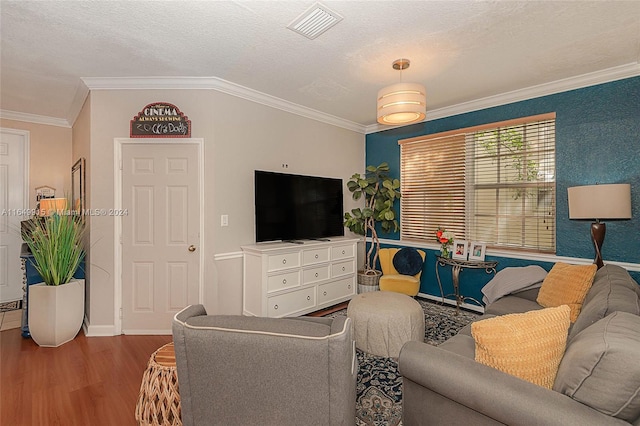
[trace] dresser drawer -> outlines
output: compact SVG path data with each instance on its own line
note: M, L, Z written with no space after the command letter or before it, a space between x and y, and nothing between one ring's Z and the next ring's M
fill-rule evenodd
M267 291L270 292L281 290L298 286L300 285L300 275L299 271L293 271L291 272L285 273L269 276L267 279Z
M273 255L268 255L268 271L274 271L298 267L300 266L300 257L298 252L294 253L289 253Z
M309 284L329 279L330 274L329 265L323 265L321 266L313 267L305 269L302 273L303 275L303 284Z
M329 261L329 255L330 253L329 248L319 248L315 249L303 250L303 265L308 265L325 262Z
M355 272L355 260L350 260L348 261L339 262L331 264L331 277L338 277L351 274Z
M293 314L309 308L313 308L316 304L315 287L312 287L293 291L288 293L270 297L267 298L268 310L268 317L281 317Z
M329 305L333 302L336 302L349 296L355 295L356 286L355 283L355 277L350 277L318 286L318 305Z
M355 257L355 245L352 244L348 245L344 245L333 247L331 249L331 259L334 260L346 259L348 258Z

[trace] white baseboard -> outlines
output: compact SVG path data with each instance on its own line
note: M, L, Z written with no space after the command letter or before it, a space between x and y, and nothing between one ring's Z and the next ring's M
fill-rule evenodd
M123 334L128 335L172 335L172 331L171 329L165 330L139 330L133 329L135 330L123 330Z
M484 307L479 306L474 304L462 303L460 306L465 309L481 313L484 313ZM437 302L443 303L443 298L438 296L434 296L429 294L423 293L418 293L417 297L419 297ZM444 304L452 306L456 306L456 302L453 300L445 298L444 300Z
M85 316L82 328L86 337L101 337L112 336L116 335L115 332L115 326L111 325L98 326L90 324L87 317Z

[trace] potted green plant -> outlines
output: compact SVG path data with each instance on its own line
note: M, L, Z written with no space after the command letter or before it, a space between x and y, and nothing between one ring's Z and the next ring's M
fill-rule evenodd
M73 278L85 255L83 240L85 225L80 216L55 213L51 216L36 218L31 221L31 225L22 230L22 236L33 255L34 267L43 279L43 283L29 285L28 311L29 330L32 338L39 346L55 347L72 340L80 330L84 317L84 280Z
M365 174L355 173L347 183L347 188L352 194L352 198L357 201L364 196L365 200L365 208L356 208L344 214L344 225L351 231L357 234L365 236L365 244L369 238L370 244L365 254L364 270L358 272L358 282L362 285L377 286L381 271L375 270L380 248L380 243L376 227L378 223L384 232L397 232L399 226L394 209L395 200L401 197L400 189L400 181L389 176L389 165L384 162L377 166L367 166Z

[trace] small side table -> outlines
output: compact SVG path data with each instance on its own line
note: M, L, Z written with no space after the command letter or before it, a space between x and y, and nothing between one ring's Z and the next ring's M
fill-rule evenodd
M181 426L181 408L175 354L173 341L161 347L151 355L147 368L143 375L138 401L135 410L135 418L140 426Z
M456 316L459 312L460 306L465 300L470 300L482 307L482 303L471 297L461 296L459 288L459 275L462 269L485 269L487 274L496 273L497 261L471 261L440 257L442 256L436 256L436 276L444 304L445 297L454 296L456 301ZM455 293L444 295L438 268L445 266L452 266L452 277L454 292Z

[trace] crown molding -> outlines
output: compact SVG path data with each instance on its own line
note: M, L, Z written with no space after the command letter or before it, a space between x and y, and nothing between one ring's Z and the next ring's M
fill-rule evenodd
M0 118L3 119L19 121L60 127L70 128L72 127L68 120L64 119L20 112L0 109Z
M81 79L77 85L75 93L67 115L67 121L73 125L78 117L81 111L85 101L89 94L89 89Z
M385 126L377 123L366 126L306 107L215 77L136 77L132 78L120 77L106 78L84 77L78 85L67 119L57 118L0 109L0 118L63 127L72 127L90 90L133 90L150 89L154 90L179 89L203 89L214 90L284 111L362 134L370 134L403 126ZM553 94L637 76L640 76L640 63L636 62L578 76L530 87L455 105L427 111L428 121Z
M121 90L160 89L203 89L214 90L247 100L294 114L363 134L365 133L365 126L357 123L296 104L216 77L150 77L118 78L81 78L89 90Z
M438 119L475 111L535 98L582 88L628 78L640 76L640 63L636 62L578 76L555 81L484 98L479 99L433 110L427 110L427 122ZM374 133L399 127L384 126L377 123L366 127L366 134Z

